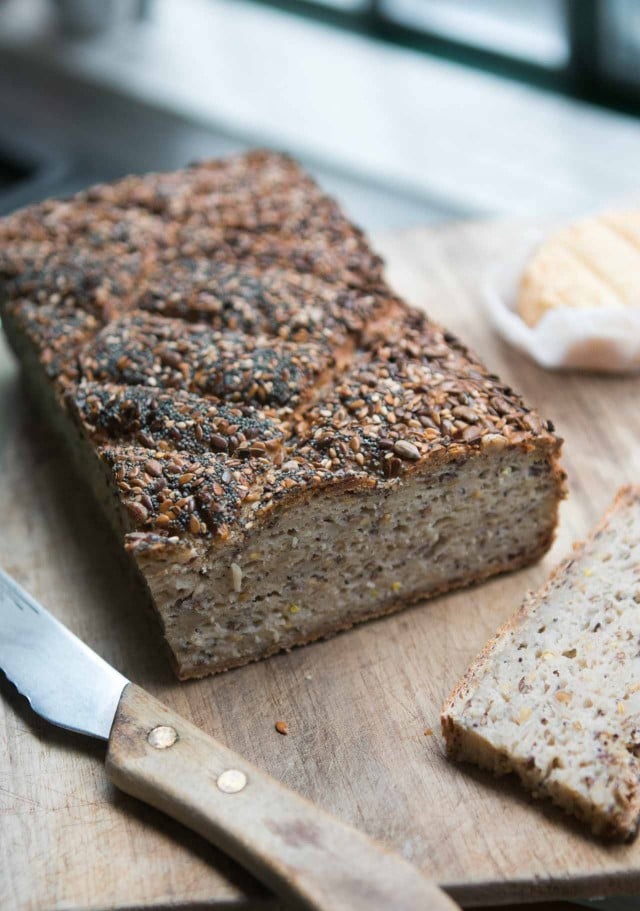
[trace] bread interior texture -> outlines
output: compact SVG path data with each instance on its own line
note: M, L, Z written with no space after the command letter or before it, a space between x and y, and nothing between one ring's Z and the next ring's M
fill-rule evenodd
M640 817L640 728L640 682L637 671L640 630L640 488L623 488L605 518L555 571L541 591L531 595L471 667L446 704L441 721L450 757L472 762L499 774L514 772L535 796L545 796L589 825L595 834L612 839L628 839L636 834Z
M327 491L299 501L232 545L192 548L134 549L134 556L150 590L181 676L190 677L237 665L350 626L373 615L390 612L408 603L530 562L547 549L554 530L557 486L547 455L508 448L488 457L471 457L367 491Z

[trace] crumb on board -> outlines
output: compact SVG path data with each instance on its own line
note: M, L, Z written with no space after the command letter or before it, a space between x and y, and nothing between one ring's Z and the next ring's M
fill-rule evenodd
M275 729L278 733L282 735L286 735L289 733L288 726L287 722L283 721L284 720L280 720L275 723Z

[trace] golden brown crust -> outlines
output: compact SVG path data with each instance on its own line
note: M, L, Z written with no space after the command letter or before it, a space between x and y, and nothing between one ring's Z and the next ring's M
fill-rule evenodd
M142 532L226 539L232 514L239 535L279 504L326 485L371 487L494 447L535 448L541 456L532 470L554 475L561 496L562 478L556 462L560 441L543 421L469 353L457 339L397 299L383 281L380 259L371 252L362 234L292 161L274 153L256 152L171 173L134 177L91 189L67 201L46 201L0 221L0 275L5 293L4 312L15 332L23 334L112 472L133 526ZM164 473L146 472L145 464L183 465L178 477L196 473L198 459L203 470L180 490ZM223 432L207 430L211 414L239 408L238 422L225 420ZM219 478L243 472L247 479L238 489ZM154 415L154 388L163 401L164 417ZM97 387L118 389L108 401ZM208 501L208 508L194 511L193 502ZM180 421L167 412L180 410ZM248 408L256 421L247 423Z
M557 459L561 444L550 422L544 422L452 335L398 299L384 282L381 263L362 235L291 159L266 152L256 152L167 174L153 174L92 188L68 201L48 201L0 220L0 305L7 334L48 402L57 401L54 417L94 468L88 468L123 540L146 582L156 571L236 549L295 505L304 505L321 492L330 498L348 492L386 491L412 475L444 470L449 477L465 462L525 453L522 483L548 490L545 521L523 554L518 551L472 574L424 592L430 596L536 560L550 545L565 477ZM393 612L421 596L392 597L374 612L344 613L289 646L325 637L366 617ZM194 650L194 662L175 669L182 678L212 673L205 654ZM216 661L215 670L226 670L255 658L243 651ZM256 659L281 648L277 643L256 649Z

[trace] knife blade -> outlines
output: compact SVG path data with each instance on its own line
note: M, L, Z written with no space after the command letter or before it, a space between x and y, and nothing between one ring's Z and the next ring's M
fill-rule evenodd
M336 819L287 788L127 680L43 608L7 574L0 569L0 667L39 715L59 726L108 741L106 770L113 783L125 792L152 805L193 829L240 863L293 907L310 911L417 911L454 911L458 907L437 886L397 854L388 851L367 836Z
M5 572L0 569L0 613L2 633L0 637L0 667L38 714L58 726L107 740L122 692L129 681L101 658L43 608Z

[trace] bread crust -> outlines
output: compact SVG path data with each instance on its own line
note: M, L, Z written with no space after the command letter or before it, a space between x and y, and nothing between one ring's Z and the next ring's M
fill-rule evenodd
M543 473L555 491L546 526L554 528L565 477L559 464L560 438L513 390L488 371L459 340L398 299L384 281L381 259L371 251L362 233L293 161L282 155L259 151L221 161L204 162L180 172L133 177L87 190L66 201L49 200L0 220L0 272L3 326L19 358L50 387L59 413L88 442L116 496L116 521L131 555L161 558L178 545L196 552L238 546L279 514L322 493L386 491L419 475L505 450L531 454L532 472ZM399 597L383 613L408 603ZM522 562L539 557L537 544Z

